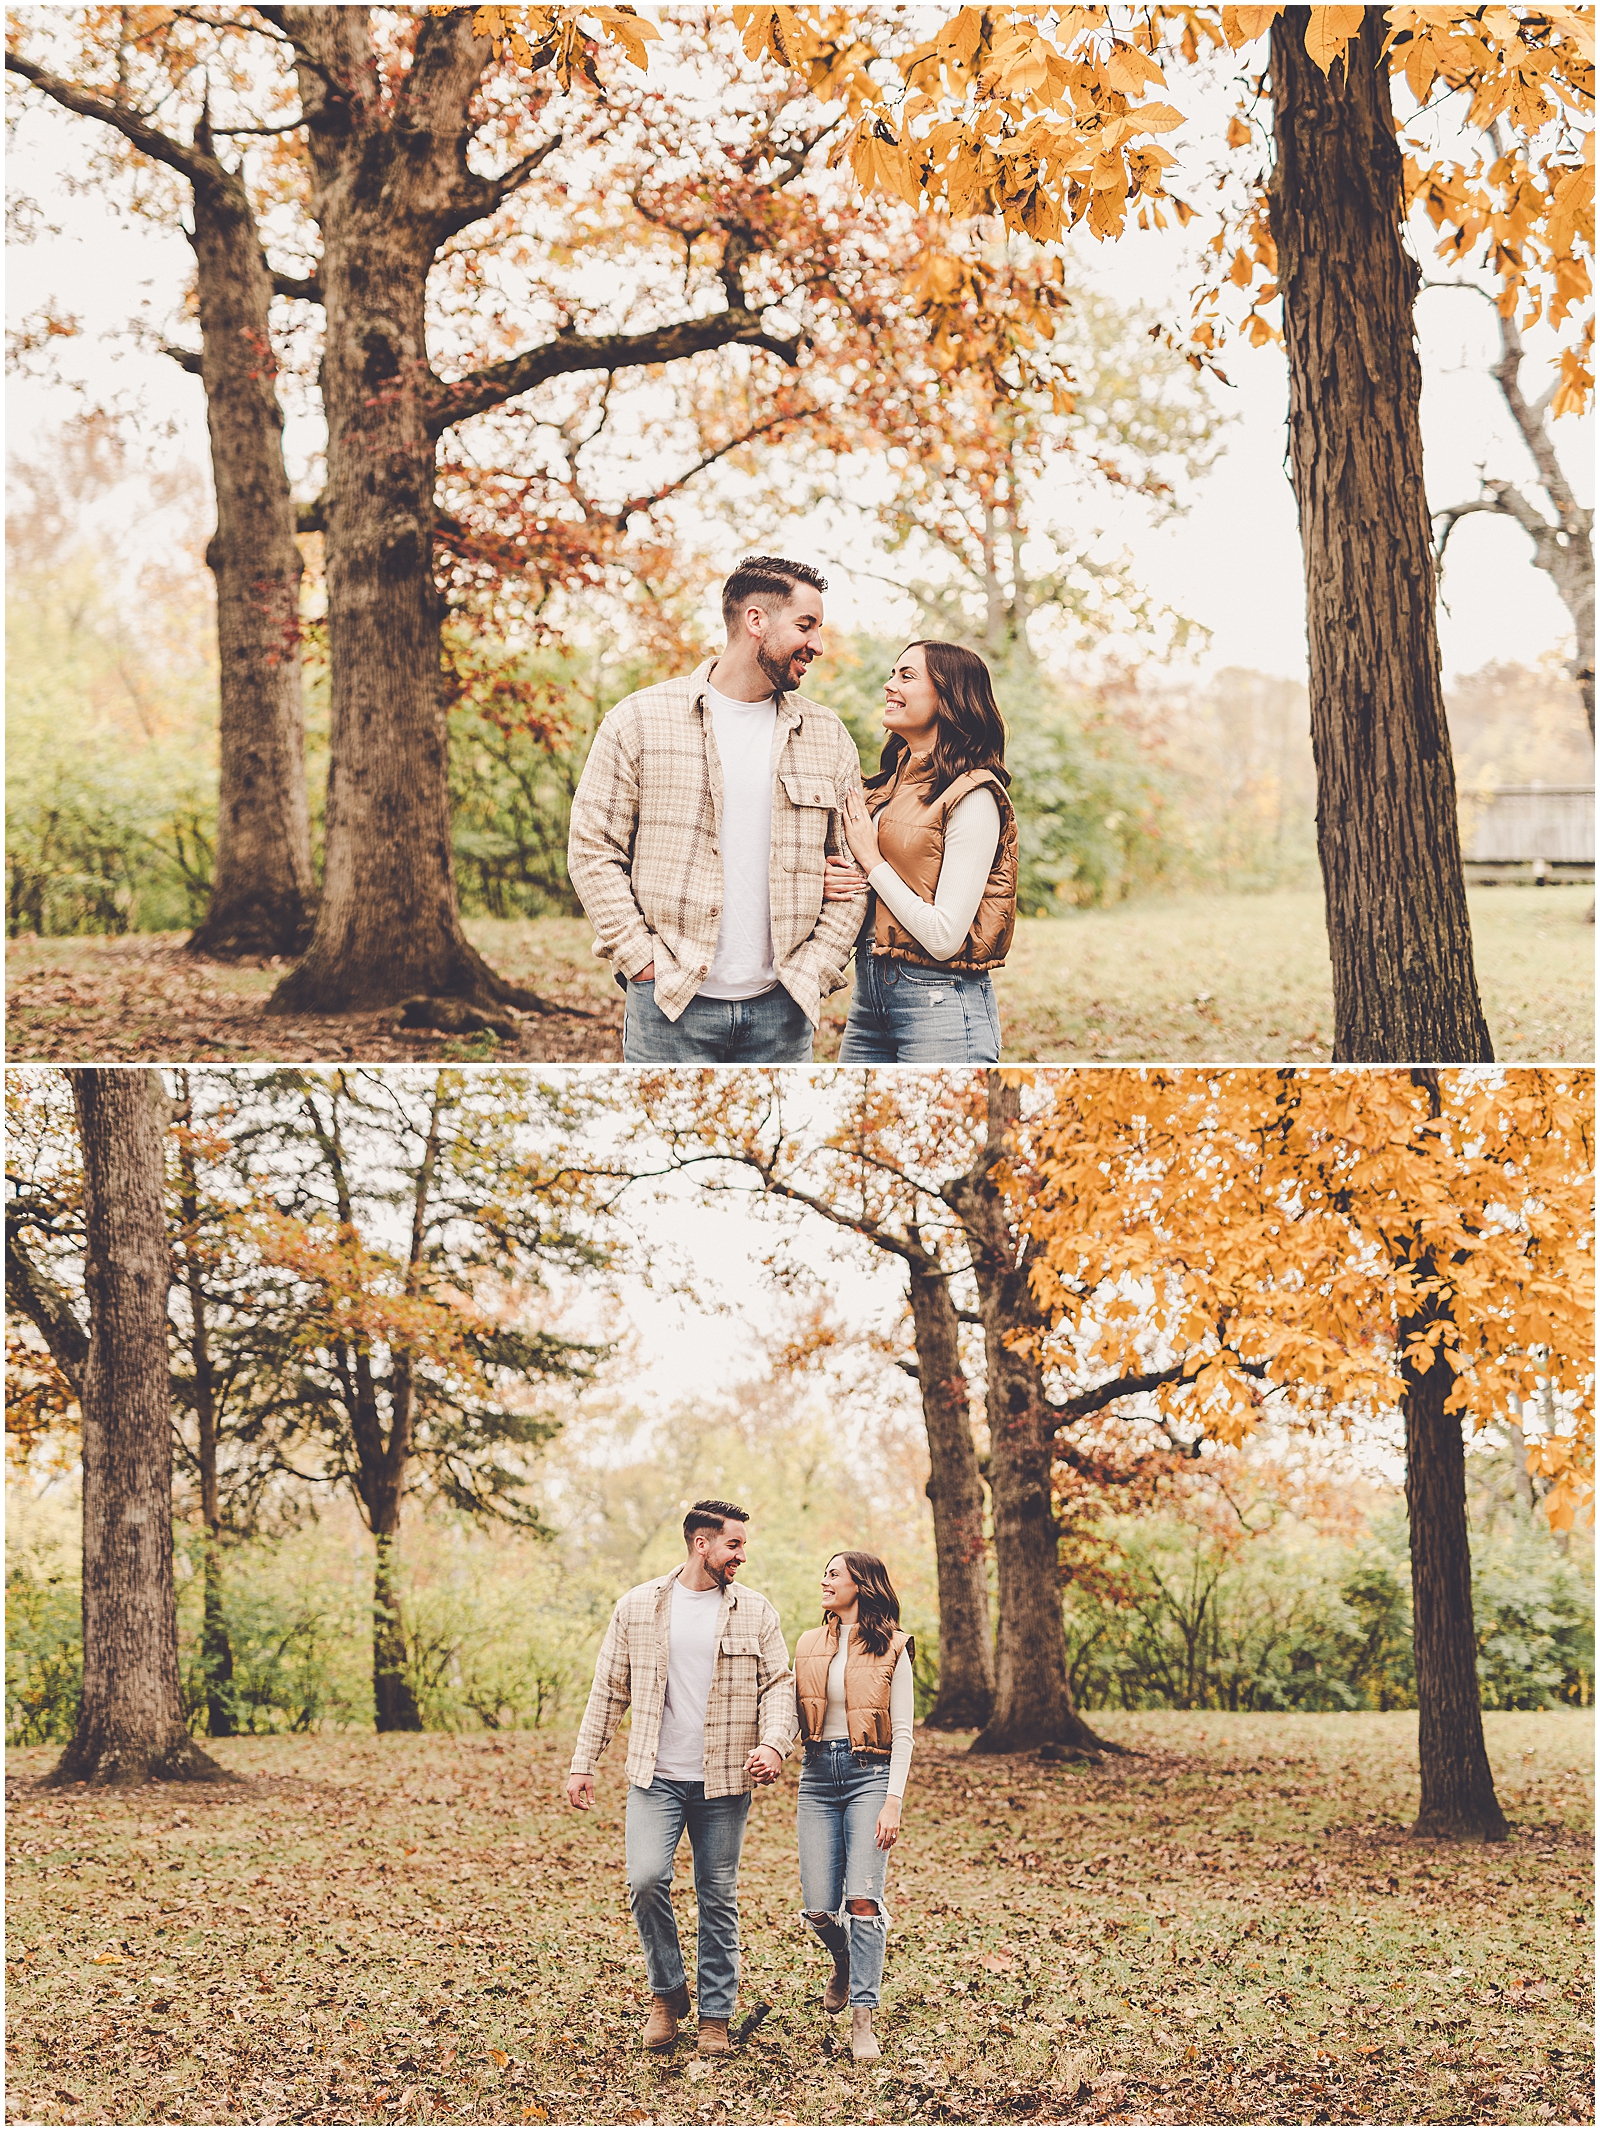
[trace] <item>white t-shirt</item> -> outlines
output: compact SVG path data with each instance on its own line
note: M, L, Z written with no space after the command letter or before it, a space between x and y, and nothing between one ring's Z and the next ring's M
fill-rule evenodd
M685 1589L680 1578L672 1587L669 1633L668 1676L654 1773L686 1782L704 1779L704 1723L717 1652L717 1629L725 1594L719 1586L703 1592Z
M947 819L940 871L932 903L921 898L884 860L868 876L869 885L900 923L936 960L947 960L959 952L973 924L995 857L1001 833L1001 812L991 789L980 785L960 799Z
M891 1679L890 1698L891 1740L888 1795L903 1798L913 1750L914 1734L914 1680L908 1651L902 1650ZM825 1740L849 1737L846 1691L847 1646L854 1627L848 1623L842 1627L838 1649L829 1667L824 1718L820 1736Z
M776 697L749 703L728 697L708 684L704 691L722 771L722 807L720 831L723 889L716 950L699 995L715 999L740 1000L758 996L777 985L770 916L770 881L773 773L772 748L776 725Z

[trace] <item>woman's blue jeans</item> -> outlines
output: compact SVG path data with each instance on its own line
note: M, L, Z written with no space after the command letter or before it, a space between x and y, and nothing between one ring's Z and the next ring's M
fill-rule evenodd
M830 1952L848 1948L851 2007L876 2007L879 2001L890 1916L883 1902L888 1853L875 1845L876 1822L888 1793L888 1758L858 1757L845 1739L808 1742L798 1793L797 1838L803 1902L808 1922ZM849 1901L872 1900L875 1913L860 1916L847 1909Z
M838 1057L839 1064L906 1063L995 1064L1000 1056L1000 1023L992 982L987 972L971 974L926 967L862 950L856 954L854 991Z
M648 1788L630 1784L626 1808L626 1856L629 1902L644 1950L650 1992L667 1996L685 1984L685 1967L671 1899L674 1857L686 1827L690 1837L698 1908L696 2007L701 2018L724 2020L732 2017L739 1974L737 1875L751 1793L747 1792L706 1799L703 1782L656 1777Z

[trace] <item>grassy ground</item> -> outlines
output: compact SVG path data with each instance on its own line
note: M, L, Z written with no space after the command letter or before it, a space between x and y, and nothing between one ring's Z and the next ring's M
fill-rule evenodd
M743 2015L770 2007L728 2061L642 2057L643 1977L622 1884L621 1752L613 1749L593 1815L570 1815L559 1801L562 1737L366 1737L222 1741L216 1753L245 1783L107 1795L33 1788L53 1756L40 1748L9 1756L8 2117L44 2123L720 2123L724 2122L1592 2123L1591 1860L1593 1744L1591 1712L1489 1716L1489 1746L1514 1838L1494 1848L1413 1844L1403 1830L1415 1807L1414 1716L1111 1716L1103 1728L1140 1755L1081 1770L1020 1758L969 1760L959 1739L922 1739L888 1891L893 1918L878 2067L854 2066L819 2004L825 1961L797 1920L792 1774L753 1807L742 1878Z
M281 970L194 962L175 936L11 942L7 951L11 1059L440 1059L615 1060L621 1056L621 996L589 951L592 934L582 919L531 922L473 921L466 929L496 967L559 1006L586 1009L590 1018L561 1013L531 1018L516 1043L399 1029L393 1014L277 1020L263 1011ZM1251 897L1185 897L1020 924L1010 963L996 978L1007 1058L1018 1060L1212 1060L1314 1062L1332 1050L1332 1002L1320 891ZM1542 890L1484 889L1470 897L1480 983L1498 1056L1517 1061L1588 1059L1593 1051L1594 943L1588 887ZM825 1009L817 1057L834 1058L850 1000L844 990Z

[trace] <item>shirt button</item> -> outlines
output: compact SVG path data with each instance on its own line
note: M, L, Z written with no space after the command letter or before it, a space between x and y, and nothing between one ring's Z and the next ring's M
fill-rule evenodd
M712 906L710 912L711 916L716 917L720 916L720 906Z
M701 965L697 973L703 978L708 974L708 965Z

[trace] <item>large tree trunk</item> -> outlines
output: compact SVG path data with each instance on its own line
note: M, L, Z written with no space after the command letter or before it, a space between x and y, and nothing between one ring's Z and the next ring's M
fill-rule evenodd
M315 898L305 760L299 633L301 560L296 541L296 512L283 459L282 426L269 324L273 286L243 182L218 164L216 181L193 183L194 233L204 378L218 525L206 557L216 580L220 679L220 781L216 860L208 914L189 942L191 952L219 958L299 954L310 935ZM195 145L212 154L210 132L203 126Z
M1495 1792L1484 1741L1477 1671L1461 1418L1444 1407L1455 1378L1440 1351L1424 1372L1404 1358L1409 1345L1426 1336L1430 1320L1426 1313L1402 1322L1399 1333L1406 1446L1406 1498L1410 1525L1421 1804L1412 1832L1419 1836L1501 1840L1508 1832Z
M976 1729L987 1720L993 1703L994 1683L982 1482L971 1432L966 1379L959 1352L959 1324L945 1275L912 1262L910 1292L921 1396L931 1464L927 1492L933 1512L939 1607L939 1689L925 1722L933 1729Z
M182 1711L178 1664L172 1541L170 1401L167 1306L170 1260L164 1212L163 1091L155 1074L141 1069L74 1069L70 1075L83 1153L89 1343L81 1383L83 1500L83 1700L75 1733L48 1781L135 1784L151 1779L217 1780L224 1774L189 1738Z
M1586 533L1581 540L1574 538L1560 552L1560 561L1550 574L1574 624L1576 652L1570 665L1584 708L1592 742L1595 736L1595 581L1591 540Z
M968 1236L984 1326L990 1447L989 1471L999 1610L994 1708L972 1751L997 1752L1052 1745L1096 1753L1110 1748L1075 1711L1069 1686L1056 1523L1052 1512L1051 1467L1057 1417L1046 1403L1037 1366L1006 1344L1008 1334L1041 1324L1029 1283L1027 1255L1020 1251L992 1171L1020 1115L1020 1092L993 1069L988 1074L988 1148L972 1172L952 1187L949 1194Z
M217 1384L209 1349L208 1305L199 1242L201 1216L198 1168L190 1135L193 1124L192 1082L187 1068L177 1074L180 1125L179 1202L183 1225L182 1265L190 1312L189 1339L197 1429L197 1459L202 1517L205 1533L201 1652L207 1699L208 1731L212 1737L232 1736L236 1730L231 1689L233 1658L227 1627L223 1585L218 1444Z
M397 1504L393 1526L374 1533L373 1668L375 1727L378 1732L422 1731L422 1720L407 1673L404 1623L396 1581L394 1553L398 1512Z
M216 578L220 680L220 780L218 837L209 914L188 945L195 951L219 957L297 953L307 936L314 893L304 755L298 640L300 561L294 538L296 521L283 460L268 311L275 281L266 264L244 184L217 159L208 113L203 115L192 145L163 133L128 102L80 87L9 51L5 64L64 108L117 130L145 155L174 169L191 187L202 354L170 351L205 384L218 522L206 559Z
M1435 619L1435 581L1419 419L1420 379L1412 312L1419 271L1402 244L1401 164L1381 47L1386 31L1382 8L1369 8L1344 64L1325 77L1304 49L1308 9L1293 6L1271 26L1276 153L1270 201L1290 375L1290 463L1301 528L1306 587L1312 739L1319 787L1318 828L1335 996L1334 1060L1463 1062L1493 1058L1476 985Z
M470 10L421 24L399 114L383 101L366 7L285 9L283 17L338 90L302 65L301 92L309 123L326 326L320 389L327 422L326 541L332 703L323 887L315 933L304 961L276 988L273 1012L346 1011L386 1006L418 993L530 1002L488 969L462 933L452 859L441 627L445 607L433 575L435 436L430 411L424 293L435 252L452 227L470 101L492 48L472 34Z

